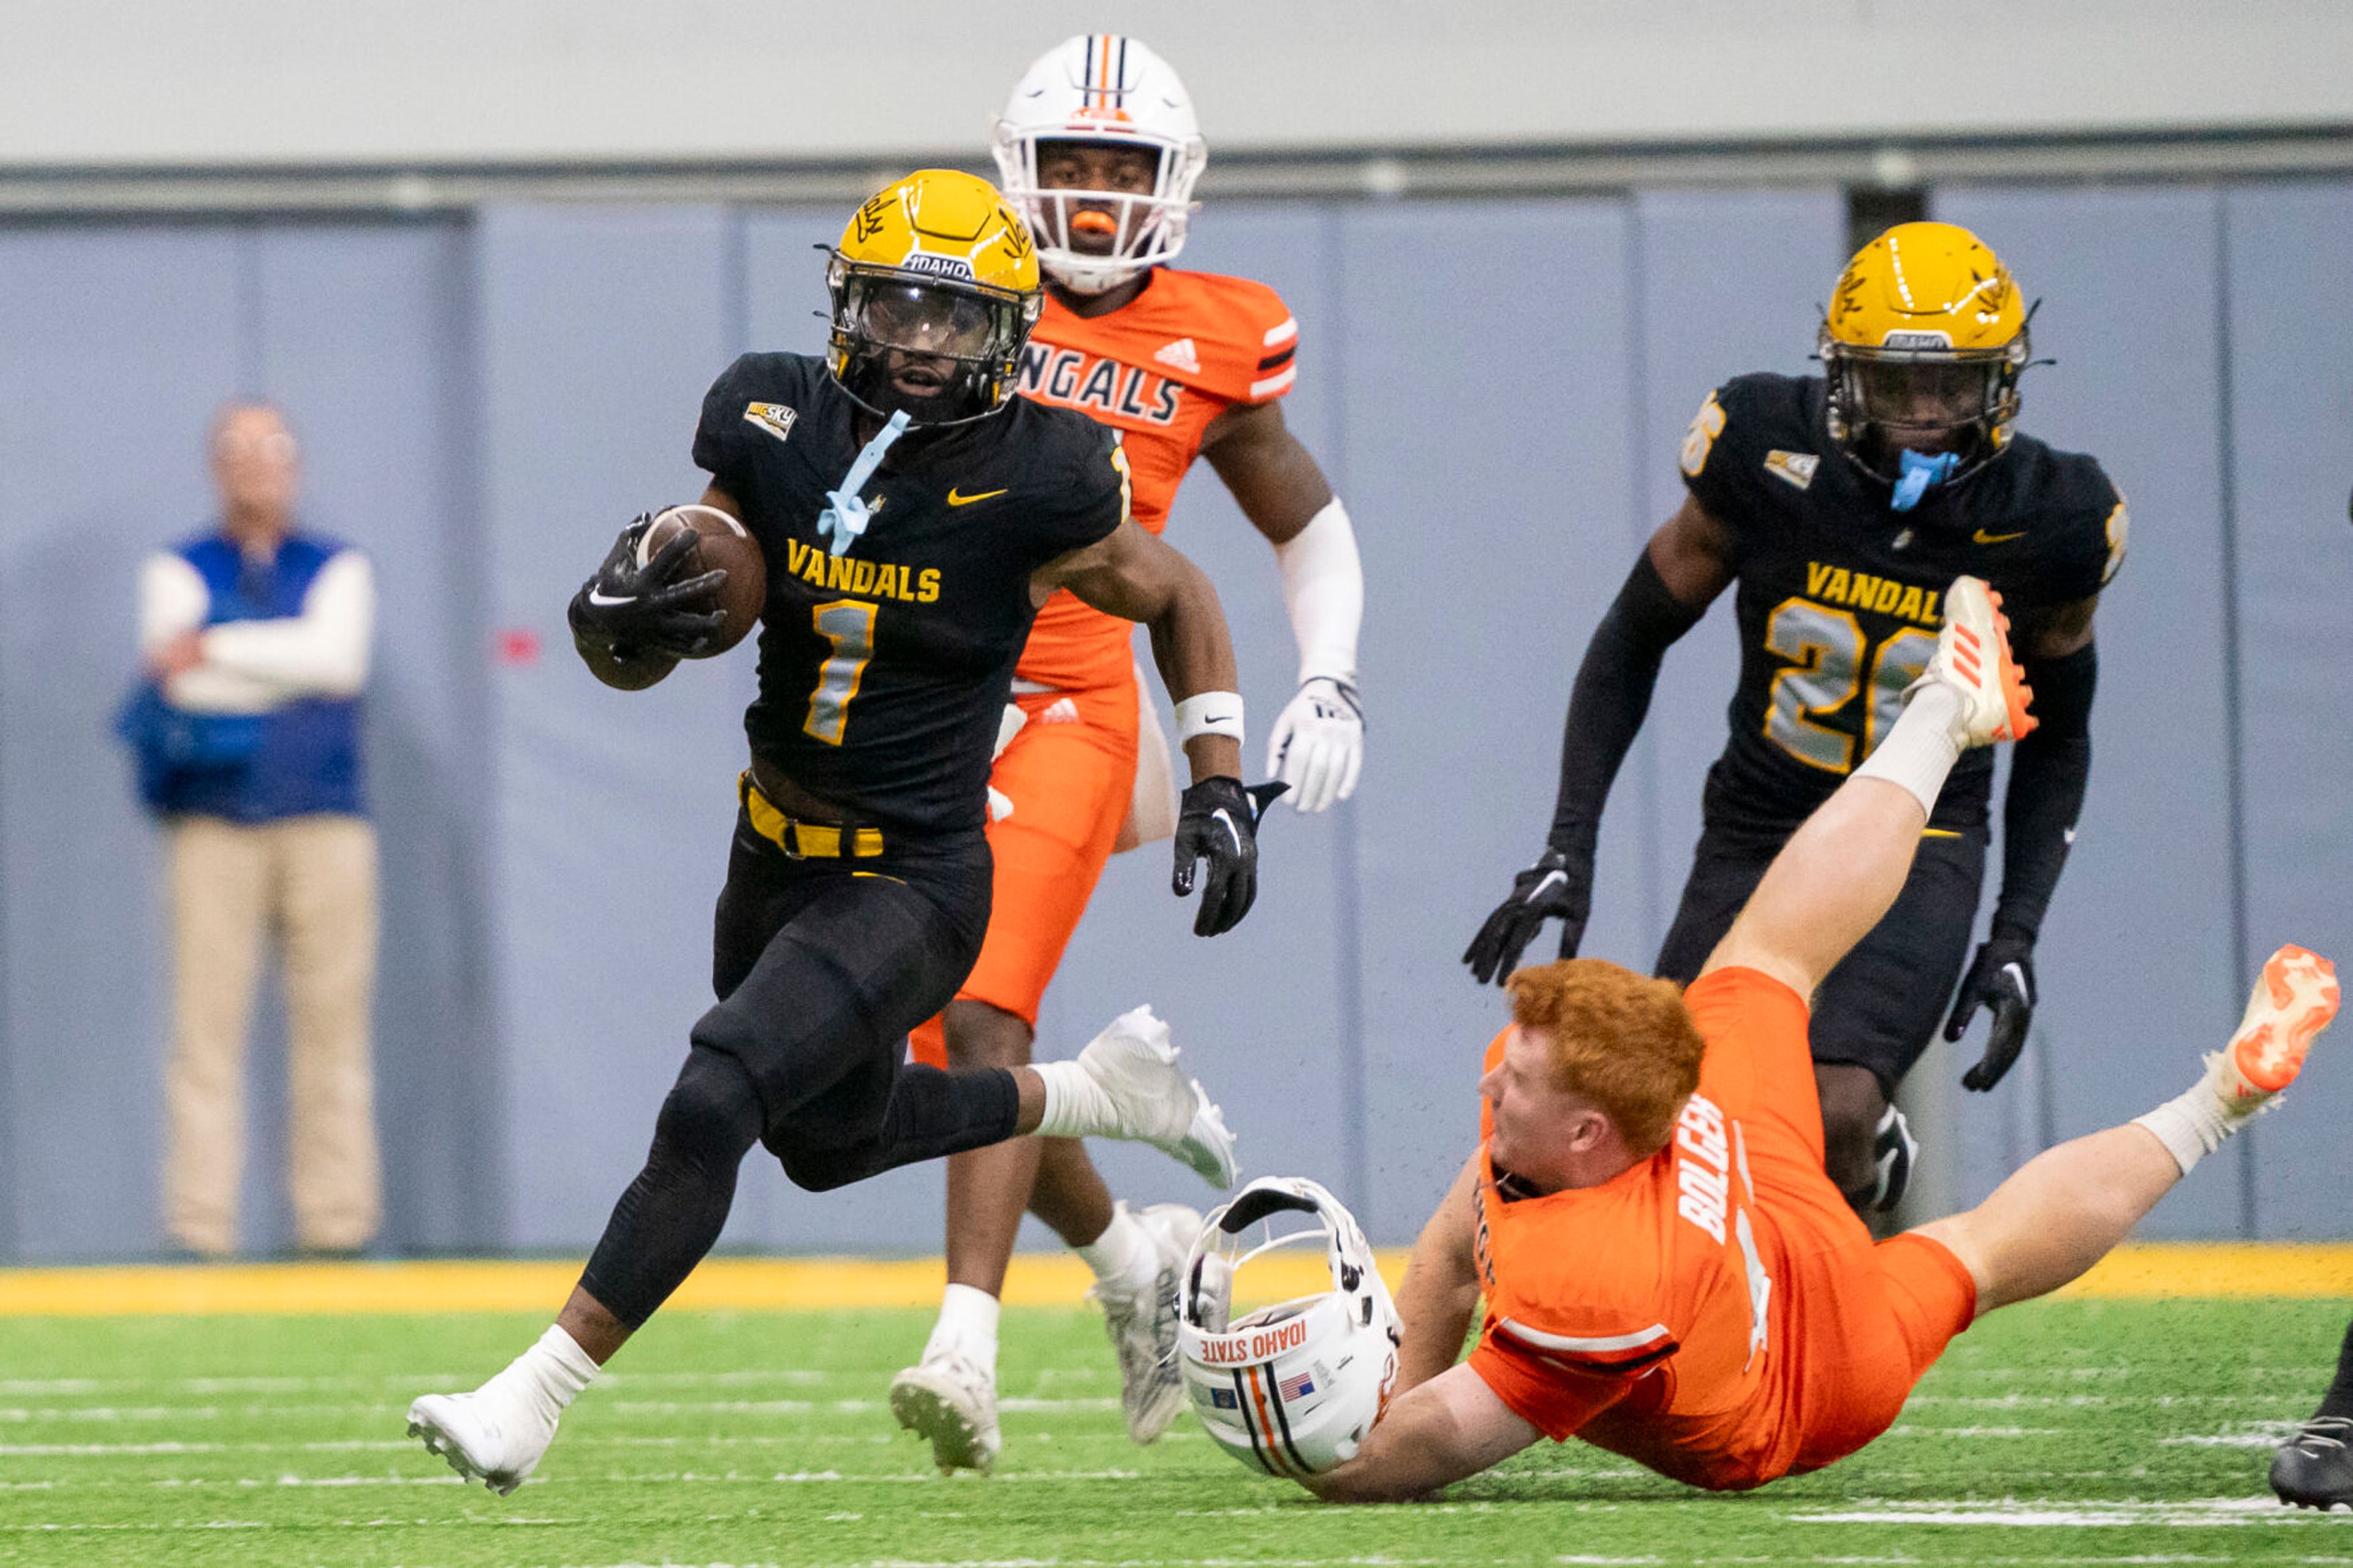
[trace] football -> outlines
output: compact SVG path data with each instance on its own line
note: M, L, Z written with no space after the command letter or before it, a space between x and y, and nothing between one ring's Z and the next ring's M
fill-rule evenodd
M764 610L766 594L765 560L759 546L737 519L706 504L674 506L658 513L638 543L638 563L645 564L684 529L693 529L700 540L679 575L681 579L716 569L726 574L717 596L723 623L712 645L697 658L712 658L738 645L758 622Z

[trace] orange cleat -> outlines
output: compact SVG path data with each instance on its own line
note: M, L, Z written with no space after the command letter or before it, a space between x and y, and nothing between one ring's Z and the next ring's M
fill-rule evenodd
M2235 1110L2250 1109L2283 1090L2297 1078L2310 1047L2334 1018L2340 1002L2340 988L2332 963L2295 945L2279 948L2265 963L2239 1028L2216 1062L2213 1087Z

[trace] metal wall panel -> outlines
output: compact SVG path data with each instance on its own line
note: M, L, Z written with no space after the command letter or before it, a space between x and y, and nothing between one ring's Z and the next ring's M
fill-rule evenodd
M524 1247L586 1247L643 1158L659 1103L685 1055L688 1029L710 1002L710 920L723 874L744 748L739 718L750 694L750 654L685 667L650 690L626 694L598 685L571 651L564 605L632 514L701 494L689 447L703 393L734 352L724 324L730 224L717 210L495 209L482 219L476 254L491 635L509 655L498 667L493 706L494 961L499 977L504 1225L494 1242Z
M406 1252L477 1245L499 1215L493 1190L435 1150L490 1147L495 1128L496 1070L485 957L488 802L484 795L486 670L473 489L467 230L456 224L275 228L248 236L259 300L247 353L258 368L254 387L283 405L303 441L305 512L315 523L365 550L375 571L380 609L366 708L366 766L384 869L375 1047L378 1121L385 1148L385 1247ZM282 1134L274 1115L257 1117L248 1194L269 1198L274 1225L284 1228ZM283 1085L273 1073L255 1079L256 1106L282 1107Z
M1498 993L1474 987L1456 959L1480 921L1539 845L1556 786L1558 729L1571 675L1587 637L1623 575L1636 501L1632 412L1623 393L1629 359L1629 210L1625 202L1600 201L1356 208L1342 215L1342 318L1352 373L1342 389L1349 493L1383 548L1368 560L1368 596L1381 616L1362 661L1375 714L1373 764L1359 800L1371 1226L1385 1240L1405 1239L1418 1228L1475 1141L1480 1054L1507 1015ZM1596 894L1602 942L1626 900L1626 878L1613 868Z
M1976 229L2013 269L2029 297L2048 300L2035 319L2035 348L2059 362L2028 374L2021 427L2062 447L2095 453L2131 500L2130 559L2104 597L2097 625L2102 664L2090 791L2067 871L2052 905L2037 955L2042 998L2038 1016L2055 1053L2057 1131L2064 1138L2124 1121L2186 1084L2200 1052L2215 1047L2235 1024L2247 987L2232 948L2232 837L2225 649L2225 541L2221 459L2219 201L2209 190L2165 189L1962 189L1937 193L1936 216ZM2241 1221L2241 1163L2228 1157L2211 1162L2155 1213L2147 1235L2235 1235ZM1969 1192L1984 1191L2000 1173L1986 1160L2002 1142L1985 1123L2021 1085L2006 1085L1964 1113Z
M1625 392L1641 414L1636 542L1610 569L1612 592L1640 544L1681 505L1685 494L1676 458L1686 427L1711 389L1736 375L1760 371L1805 374L1823 300L1843 260L1844 204L1832 191L1744 192L1643 193L1635 203L1640 346L1627 366ZM1739 655L1730 592L1667 658L1640 744L1613 795L1612 817L1640 832L1641 919L1637 940L1623 952L1588 944L1592 955L1618 958L1647 973L1673 917L1701 827L1700 805L1704 774L1725 743L1725 710L1736 681Z
M0 571L21 585L0 637L0 885L5 888L5 1123L10 1165L2 1176L18 1257L72 1260L141 1253L159 1244L157 1182L163 1132L161 1084L167 986L160 845L135 801L128 759L109 727L135 666L135 584L140 561L157 546L198 530L213 506L204 443L210 412L239 382L240 279L236 239L222 230L100 229L16 232L0 237L0 384L10 416L0 423Z
M2353 181L2241 188L2225 196L2229 374L2238 604L2241 767L2244 783L2249 958L2257 963L2277 944L2293 941L2335 959L2342 973L2353 976L2353 705L2346 696L2353 653L2346 607L2353 599L2353 539L2347 531L2347 487L2353 482L2353 323L2336 307L2353 246ZM2255 1215L2262 1235L2303 1238L2345 1236L2353 1163L2344 1129L2353 1121L2353 1078L2341 1053L2323 1053L2283 1110L2259 1127Z

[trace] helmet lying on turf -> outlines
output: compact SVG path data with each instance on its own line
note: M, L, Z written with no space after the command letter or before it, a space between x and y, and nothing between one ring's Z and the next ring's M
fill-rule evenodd
M1386 1407L1395 1384L1402 1327L1362 1231L1347 1210L1325 1189L1306 1178L1259 1178L1208 1217L1187 1259L1181 1284L1178 1353L1187 1395L1211 1439L1250 1468L1293 1479L1324 1473L1353 1458ZM1334 1289L1260 1310L1229 1322L1234 1273L1246 1262L1275 1248L1317 1238L1323 1242ZM1242 1231L1293 1213L1316 1222L1244 1250Z

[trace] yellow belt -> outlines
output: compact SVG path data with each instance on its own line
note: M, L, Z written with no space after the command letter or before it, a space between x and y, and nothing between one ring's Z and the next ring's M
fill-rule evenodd
M845 851L842 828L835 825L813 823L791 817L776 806L759 788L748 770L739 775L739 794L754 829L790 858L875 858L883 854L884 839L880 828L859 826L851 832L849 847Z

